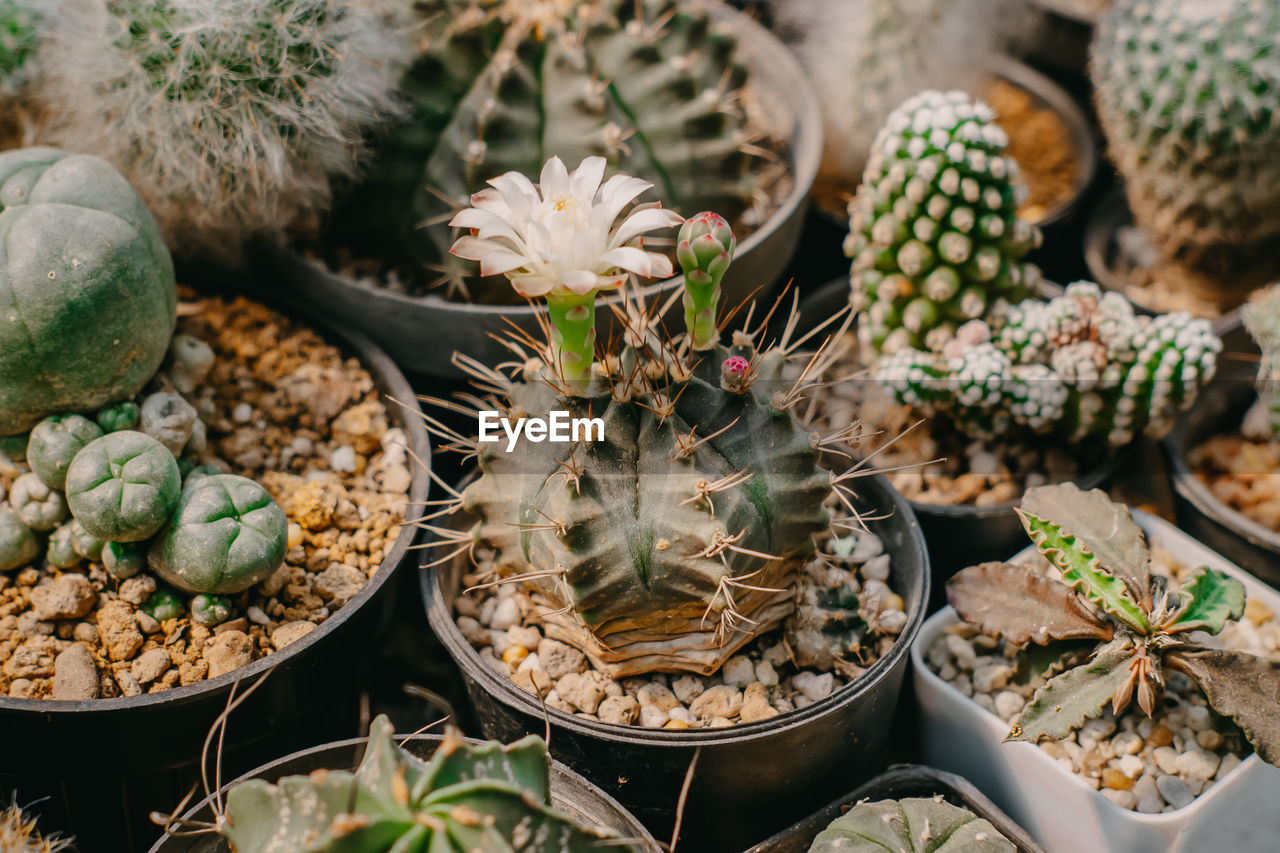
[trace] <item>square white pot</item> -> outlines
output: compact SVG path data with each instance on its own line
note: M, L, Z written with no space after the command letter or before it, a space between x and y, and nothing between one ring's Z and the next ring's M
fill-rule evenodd
M1252 755L1187 807L1165 814L1143 814L1117 806L1035 746L1024 742L1002 743L1010 726L937 676L924 661L928 649L943 630L959 618L949 606L926 620L911 650L924 753L928 765L965 776L1053 853L1204 853L1223 850L1232 853L1273 853L1280 850L1280 770ZM1217 568L1243 581L1249 598L1256 598L1280 615L1280 594L1163 520L1136 510L1132 515L1152 543L1164 547L1182 564Z

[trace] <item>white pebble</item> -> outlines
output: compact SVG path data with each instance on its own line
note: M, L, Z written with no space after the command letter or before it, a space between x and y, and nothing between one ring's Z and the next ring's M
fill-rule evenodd
M779 678L773 666L766 660L762 660L755 665L755 680L768 687L776 686L779 682Z
M1100 790L1103 796L1110 800L1118 806L1125 809L1132 809L1136 804L1136 798L1131 790L1118 790L1105 788Z
M972 678L973 689L988 693L1001 689L1007 684L1013 670L1010 666L1001 664L991 664L978 667L974 670Z
M805 671L797 674L792 679L794 687L802 693L811 702L815 702L827 697L834 691L834 677L832 673L817 674Z
M704 692L706 688L703 679L693 675L682 675L673 679L671 688L680 702L687 703L691 702Z
M1180 755L1173 748L1167 746L1155 748L1152 753L1152 757L1154 758L1157 765L1162 772L1168 774L1173 774L1177 773L1177 762Z
M642 708L650 706L656 707L665 713L680 704L674 693L668 688L658 683L649 683L640 688L637 694L637 698Z
M513 598L506 598L498 601L491 618L490 627L496 631L505 631L518 624L521 617L520 610L517 600Z
M1117 755L1136 755L1141 749L1143 745L1143 739L1136 733L1128 731L1118 733L1112 740L1111 744L1114 751Z
M1024 698L1016 692L1004 690L994 696L994 705L997 716L1009 723L1021 711L1025 704Z
M242 402L233 408L232 415L233 422L244 424L249 422L252 418L253 410L250 404Z
M668 712L669 719L676 720L686 723L692 726L696 724L697 718L686 708L682 706L676 706Z
M1145 765L1142 759L1135 755L1130 754L1126 754L1114 760L1113 765L1118 770L1130 779L1135 779L1142 775Z
M858 564L862 564L884 552L882 541L874 534L868 532L859 535L854 548L850 556L851 561Z
M963 670L972 671L976 665L976 653L970 643L959 635L948 634L945 641L947 649L955 660L957 665Z
M860 574L864 579L885 582L888 580L890 572L890 556L887 554L882 554L868 560L860 569Z
M1156 781L1156 787L1161 797L1170 805L1177 809L1187 806L1194 800L1194 795L1185 781L1176 776L1162 775Z
M642 704L640 707L640 724L645 727L652 728L660 728L666 724L669 719L669 715L667 711L655 705L646 705Z
M722 672L724 683L737 687L742 688L751 683L755 680L755 669L751 660L746 655L738 655L729 659L722 668Z
M1217 755L1196 749L1187 752L1177 758L1176 763L1176 769L1178 774L1186 779L1202 782L1214 776L1218 769L1220 760Z
M329 467L331 471L342 473L353 473L356 469L355 449L347 445L334 449L329 458Z

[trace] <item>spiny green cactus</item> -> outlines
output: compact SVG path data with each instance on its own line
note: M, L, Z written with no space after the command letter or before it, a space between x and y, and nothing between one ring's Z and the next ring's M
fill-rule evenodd
M963 323L984 317L1002 302L1017 302L1035 293L1041 277L1037 268L1020 260L1041 241L1039 230L1016 216L1021 186L1016 182L1018 165L1002 154L1008 139L989 108L961 92L944 93L928 90L908 100L892 113L877 137L860 186L850 206L851 230L844 249L853 260L851 304L863 313L859 328L861 343L870 352L891 354L907 346L939 353Z
M1240 311L1247 327L1262 351L1258 377L1260 398L1269 415L1269 422L1278 442L1280 439L1280 284L1273 285L1257 294Z
M1085 492L1070 483L1028 490L1017 513L1037 549L1061 574L1061 582L1024 565L986 563L963 570L947 582L948 599L962 620L1014 647L1047 646L1064 641L1097 641L1096 650L1082 663L1053 676L1037 691L1013 725L1007 739L1032 742L1063 739L1090 718L1100 717L1109 702L1118 716L1135 697L1144 714L1153 714L1168 671L1181 671L1197 685L1214 711L1236 722L1264 762L1280 764L1280 723L1273 711L1280 698L1280 663L1245 653L1212 648L1195 640L1193 632L1220 633L1228 620L1240 620L1245 608L1244 584L1224 572L1203 567L1178 589L1166 589L1152 577L1147 541L1123 505L1115 504L1100 490ZM1063 660L1080 651L1077 643L1069 649L1059 646Z
M1275 248L1280 242L1280 7L1271 0L1239 0L1235 2L1185 2L1181 0L1117 0L1100 22L1090 62L1098 110L1111 155L1125 179L1126 192L1136 218L1168 261L1167 272L1185 271L1188 285L1224 304L1262 283L1280 268Z
M388 237L401 243L397 252L433 268L450 259L447 251L457 235L445 223L490 177L512 171L533 175L554 155L571 164L593 155L606 156L611 167L654 183L661 203L670 208L722 210L733 220L757 203L762 177L738 93L748 77L734 37L704 7L675 0L563 0L535 3L518 0L427 0L423 4L422 53L404 81L404 92L415 108L410 122L392 131L374 162L369 180L340 218L341 234L385 244Z
M968 810L948 803L940 795L930 798L912 798L859 803L833 822L814 839L808 853L938 853L1014 853L1018 849L986 820L979 818Z
M1040 434L1053 433L1071 442L1090 440L1119 447L1144 434L1158 437L1171 429L1178 412L1188 406L1214 373L1221 343L1207 321L1180 312L1151 318L1136 315L1127 299L1115 293L1103 294L1095 283L1077 282L1067 287L1065 294L1044 304L1031 300L996 311L988 322L974 321L961 328L940 354L906 348L877 361L872 374L898 401L928 414L944 414L962 431L976 438L992 438L1016 427Z
M584 827L551 806L550 762L544 741L532 735L507 746L492 742L472 746L451 728L429 761L423 761L397 745L389 719L380 715L372 724L366 753L356 771L332 770L282 778L274 783L254 779L236 784L227 794L226 813L218 822L218 831L238 853L265 853L282 850L322 853L393 850L399 853L466 853L483 850L492 853L592 853L601 849L634 851L611 830Z
M397 114L396 85L410 52L409 37L394 3L333 0L224 0L212 4L170 0L110 0L104 3L63 4L45 55L42 94L55 107L59 122L51 132L65 147L96 152L119 167L152 207L170 245L181 252L233 256L246 236L261 232L277 236L299 216L312 215L328 206L331 180L354 174L365 134Z

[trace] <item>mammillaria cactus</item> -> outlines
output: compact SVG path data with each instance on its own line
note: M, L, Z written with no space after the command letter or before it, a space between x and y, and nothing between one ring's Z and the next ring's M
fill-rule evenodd
M1100 22L1091 61L1098 111L1113 159L1122 173L1131 208L1167 262L1160 272L1173 284L1191 288L1199 295L1227 308L1280 269L1275 247L1280 241L1280 6L1269 0L1242 0L1238 2L1184 2L1180 0L1117 0Z
M1017 848L988 821L963 808L948 803L940 795L930 798L914 798L859 803L832 823L816 837L808 853L938 853L1014 853Z
M1280 285L1272 285L1252 298L1240 311L1247 327L1262 351L1258 377L1261 404L1268 413L1268 420L1277 441L1280 441Z
M65 411L85 411L135 394L160 366L175 322L176 292L172 263L150 213L128 183L102 160L42 147L0 152L0 204L5 209L4 238L6 248L0 272L0 376L0 435L22 432L47 415Z
M1152 716L1168 673L1177 670L1192 679L1215 712L1236 722L1264 762L1280 764L1280 724L1273 711L1280 699L1280 664L1254 655L1205 646L1194 633L1219 634L1227 620L1240 619L1245 607L1245 586L1224 572L1204 567L1179 589L1167 589L1150 573L1150 554L1143 534L1125 509L1097 490L1085 492L1069 483L1028 490L1017 513L1036 547L1062 577L1060 581L1026 566L989 562L963 570L947 583L948 599L962 619L986 634L1018 648L1032 644L1055 648L1060 662L1014 723L1007 739L1032 742L1063 739L1089 719L1100 717L1109 702L1118 716L1135 697L1142 712ZM1052 645L1065 640L1097 642L1081 663L1078 651Z
M396 85L411 46L394 4L332 0L227 0L211 4L181 0L112 0L104 3L63 3L47 50L41 91L59 120L51 135L69 149L94 151L119 167L152 207L171 246L186 253L234 254L244 238L256 232L276 234L298 217L327 207L331 180L352 174L366 134L397 113Z
M962 92L943 93L930 90L914 96L892 113L876 138L858 193L850 204L851 230L844 249L853 259L851 304L864 313L858 329L863 346L873 353L892 353L909 346L938 353L964 322L985 317L1002 302L1017 302L1034 294L1040 280L1039 270L1021 259L1041 241L1039 231L1018 217L1017 165L1002 153L1008 140L991 110Z
M235 784L227 794L225 814L220 815L215 828L238 853L267 853L271 851L358 851L393 850L408 853L462 853L482 850L494 853L590 853L601 849L633 851L615 832L582 826L551 806L550 761L544 741L532 735L507 746L492 742L472 746L452 727L429 761L420 760L396 743L390 721L384 715L373 720L365 755L356 771L332 770L282 778L274 783L256 779Z

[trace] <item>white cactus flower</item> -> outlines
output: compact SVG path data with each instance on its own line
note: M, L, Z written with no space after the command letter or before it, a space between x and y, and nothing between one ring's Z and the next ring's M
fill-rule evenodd
M457 213L449 225L473 230L456 241L450 250L455 256L480 262L482 276L505 274L520 295L528 297L570 293L580 295L618 288L630 272L643 277L664 278L672 275L673 267L666 255L642 250L643 236L650 231L682 225L682 216L659 206L639 205L615 227L615 222L625 207L653 185L639 178L618 174L601 183L607 162L601 157L588 157L571 173L557 156L544 165L538 186L515 170L488 181L491 186L471 196L472 206Z

